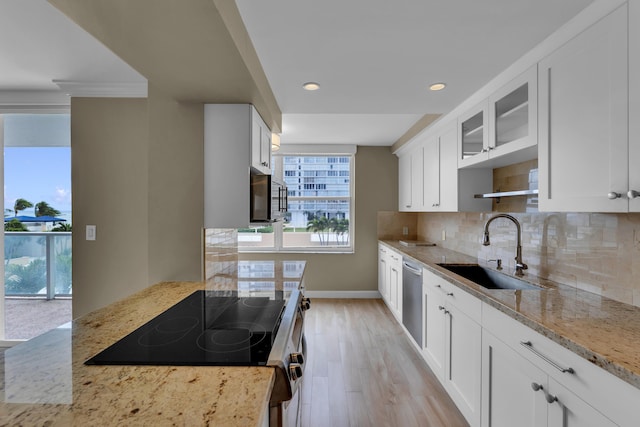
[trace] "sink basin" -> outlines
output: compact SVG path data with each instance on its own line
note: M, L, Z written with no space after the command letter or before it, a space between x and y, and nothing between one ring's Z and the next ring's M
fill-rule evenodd
M526 290L541 290L543 288L511 276L506 275L491 269L486 268L476 264L437 264L442 267L479 285L488 289L503 289Z

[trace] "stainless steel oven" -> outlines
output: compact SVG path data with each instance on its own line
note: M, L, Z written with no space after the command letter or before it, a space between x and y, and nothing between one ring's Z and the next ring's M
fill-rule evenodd
M299 426L302 396L302 384L307 353L304 325L305 312L310 306L310 300L302 295L302 291L295 291L291 296L283 314L281 324L266 365L276 368L276 378L270 402L270 426L286 427Z

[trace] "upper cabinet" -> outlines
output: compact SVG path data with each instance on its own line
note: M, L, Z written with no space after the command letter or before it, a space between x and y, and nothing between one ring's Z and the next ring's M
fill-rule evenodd
M399 211L422 211L424 208L424 178L423 174L424 166L424 148L421 143L399 156Z
M436 131L423 133L411 142L412 146L404 152L399 155L399 210L428 212L437 211L483 211L491 209L491 201L475 199L474 194L491 187L492 173L491 169L483 169L457 170L457 143L458 137L455 121L447 125L438 127Z
M631 75L636 97L638 93L638 41L629 38L636 46L628 46L628 8L626 4L612 12L546 57L539 64L539 210L544 211L614 212L640 211L640 202L629 198L634 190L640 192L640 173L637 167L630 167L630 162L640 157L640 142L637 125L634 129L636 137L630 140L628 133L629 103L628 52L634 55L635 74ZM640 110L636 99L634 115L637 123Z
M250 206L250 172L252 168L266 174L271 174L270 161L260 151L267 137L261 134L268 131L254 107L248 104L204 104L204 177L205 199L204 228L240 228L249 226Z
M251 108L251 114L252 118L251 127L251 167L260 173L270 175L271 173L271 132L253 106Z
M459 168L476 167L498 167L536 158L537 154L537 80L536 65L532 67L491 95L488 99L459 117L459 153L458 164Z

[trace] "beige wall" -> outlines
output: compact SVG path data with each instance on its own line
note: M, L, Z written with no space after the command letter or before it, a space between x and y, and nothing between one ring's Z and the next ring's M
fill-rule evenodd
M148 173L147 99L102 99L72 98L71 105L72 174L73 248L73 313L75 317L102 306L148 285L147 219L148 211L147 177ZM97 240L85 241L85 227L88 223L97 226Z
M199 280L201 276L201 235L203 204L202 162L203 118L202 104L179 104L150 86L148 99L121 99L73 98L71 105L71 123L73 218L75 232L73 236L73 314L74 318L127 296L159 281L168 280ZM84 231L87 224L97 225L97 240L86 242Z
M204 120L204 109L202 103L180 103L165 95L150 85L149 90L149 171L148 180L149 214L148 218L149 284L170 280L200 280L202 276L202 235L204 204L204 166L203 162Z
M397 157L391 154L390 147L373 147L359 146L355 159L355 253L348 254L242 254L241 259L299 259L308 261L305 277L305 285L309 291L366 291L377 290L377 211L397 210L398 190L398 174Z

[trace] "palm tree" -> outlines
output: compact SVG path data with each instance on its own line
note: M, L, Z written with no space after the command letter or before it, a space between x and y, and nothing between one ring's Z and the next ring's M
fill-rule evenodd
M15 201L14 208L14 216L17 216L18 212L24 210L28 208L33 207L33 204L25 199L20 198Z
M323 232L328 229L329 223L326 217L320 215L319 211L318 213L313 216L309 221L307 225L306 230L314 233L318 233L320 240L321 245L325 245L325 241Z
M50 206L47 202L43 201L41 201L35 205L35 216L37 217L46 216L50 216L54 217L59 215L62 213L61 212L54 208Z
M14 212L13 211L12 209L5 208L4 211L4 217L6 217L10 215L10 214Z
M63 223L59 223L50 231L55 232L71 232L72 230L72 226L71 224Z

